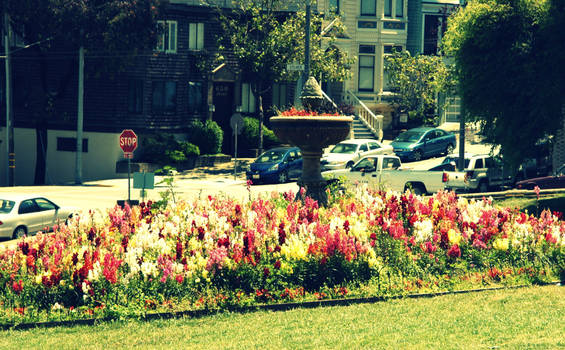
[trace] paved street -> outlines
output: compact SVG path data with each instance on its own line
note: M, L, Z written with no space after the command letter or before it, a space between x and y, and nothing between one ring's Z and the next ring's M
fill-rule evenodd
M260 194L265 195L275 191L299 190L296 183L278 184L254 185L247 189L244 170L245 166L250 163L253 159L241 159L238 175L234 178L233 162L222 164L212 167L204 167L191 170L175 175L175 192L182 199L193 199L210 195L226 194L238 199L243 199L251 196L255 197ZM96 209L106 209L115 206L117 200L123 200L128 198L128 178L121 178L88 182L81 185L53 186L32 186L0 187L0 195L12 193L18 193L35 194L47 197L62 206L72 206L83 210ZM408 168L426 170L440 163L443 157L437 157L417 162L407 162L403 166ZM466 146L466 151L476 153L489 153L489 146L468 142ZM166 191L165 184L160 184L151 190L147 190L148 199L156 200L160 199L159 193ZM141 199L140 190L131 188L131 199ZM155 184L159 183L163 178L156 175ZM130 184L133 188L133 179Z

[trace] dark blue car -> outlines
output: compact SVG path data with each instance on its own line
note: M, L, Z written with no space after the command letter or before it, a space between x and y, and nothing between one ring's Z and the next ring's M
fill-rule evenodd
M281 147L268 150L259 156L254 162L250 164L246 172L247 179L254 183L263 182L269 182L284 183L291 179L298 179L302 173L302 157L300 149L296 147Z
M456 141L455 135L439 128L427 127L421 127L408 130L402 133L391 143L395 154L403 160L411 160L418 161L426 157L430 157L438 155L449 154L455 149Z

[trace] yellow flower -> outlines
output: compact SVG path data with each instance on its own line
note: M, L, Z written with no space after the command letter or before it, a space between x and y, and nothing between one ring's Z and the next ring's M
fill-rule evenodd
M499 250L503 251L507 251L509 248L509 242L508 238L502 238L504 239L497 238L493 243L493 248Z
M461 240L462 237L460 232L452 228L448 232L448 238L450 243L454 245L456 244L458 245Z

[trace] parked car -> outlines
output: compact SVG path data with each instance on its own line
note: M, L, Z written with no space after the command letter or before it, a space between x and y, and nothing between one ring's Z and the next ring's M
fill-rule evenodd
M302 157L300 149L296 147L279 147L268 150L260 155L254 162L250 164L246 172L247 179L255 183L262 182L273 182L284 183L289 181L289 179L296 179L300 177L302 173Z
M565 188L565 163L558 168L556 172L549 176L540 177L527 179L516 183L516 188L521 189L534 189L536 185L541 189Z
M433 193L445 189L448 181L447 173L432 172L425 170L401 169L401 161L399 157L392 155L370 155L362 158L349 169L344 169L322 172L322 176L330 183L343 179L348 182L353 183L367 184L373 188L382 189L389 189L402 192L411 189L414 193L419 194Z
M27 234L31 234L43 230L48 230L60 222L64 222L73 216L77 209L69 208L63 208L43 197L25 196L4 196L0 201L0 237L20 238Z
M402 133L395 138L391 144L395 154L403 160L413 160L418 161L426 157L430 157L445 154L450 154L455 149L456 141L455 135L439 128L427 127L420 127L408 130Z
M460 174L464 176L465 182L452 186L452 189L458 191L469 191L488 192L489 190L498 189L502 187L508 187L514 184L516 174L509 168L504 166L502 159L497 156L492 156L488 154L474 154L466 153L464 156L464 170L461 172L455 169L459 159L459 154L451 154L445 157L441 164L446 167L446 171L452 171L450 177L454 178ZM447 170L447 168L452 169L454 170Z
M392 146L384 144L374 139L349 139L341 142L337 144L327 153L321 158L321 167L322 171L349 168L361 158L368 155L385 154L393 154L393 150Z

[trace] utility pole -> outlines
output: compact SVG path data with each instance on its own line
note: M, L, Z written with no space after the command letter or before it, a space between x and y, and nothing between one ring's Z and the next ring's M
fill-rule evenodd
M7 186L14 186L15 153L14 150L14 140L13 133L14 133L12 121L13 120L12 103L11 69L10 41L11 37L11 28L9 15L6 11L4 14L4 39L6 83L6 136L5 140L6 144L6 158L7 162L6 175L6 182Z
M81 44L79 51L79 60L78 83L78 99L77 122L76 147L76 156L75 179L75 184L79 185L82 184L82 151L83 129L83 107L84 85L84 46ZM82 29L81 32L82 35Z
M305 46L304 69L304 75L303 84L308 80L310 73L310 37L311 15L311 0L307 0L306 3L305 31Z

